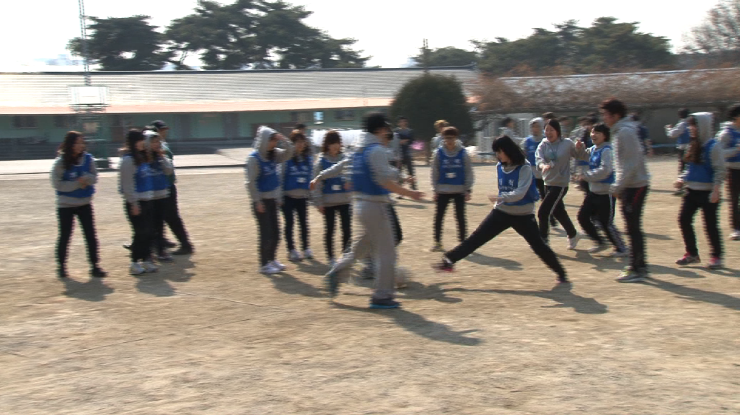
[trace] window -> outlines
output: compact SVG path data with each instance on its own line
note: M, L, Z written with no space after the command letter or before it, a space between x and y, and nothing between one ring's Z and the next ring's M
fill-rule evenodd
M335 119L339 121L350 121L355 119L355 111L353 110L339 110L335 111Z
M66 115L56 115L53 120L55 128L70 129L75 126L74 117Z
M36 123L36 116L13 116L13 127L17 129L32 129L37 128Z
M311 112L307 112L303 111L304 112L291 112L291 121L294 123L308 123L313 121L313 115Z
M313 119L314 123L323 123L324 115L325 114L321 111L314 112Z

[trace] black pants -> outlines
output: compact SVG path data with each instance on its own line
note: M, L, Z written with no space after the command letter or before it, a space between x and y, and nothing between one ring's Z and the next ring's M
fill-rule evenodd
M507 229L511 227L526 240L535 253L540 257L543 262L561 277L565 277L565 271L555 254L540 236L535 218L533 214L520 216L507 214L495 208L471 235L458 246L445 254L446 258L454 263L463 259Z
M685 168L685 161L684 159L686 151L685 149L678 149L678 162L679 160L678 167L678 171L679 175L682 174Z
M138 201L140 209L139 215L132 215L131 204L125 202L125 208L128 219L132 227L133 233L133 240L131 246L131 258L132 262L142 261L151 259L151 250L153 245L155 233L154 220L154 201Z
M285 196L283 200L282 210L285 223L285 237L288 250L291 251L295 249L295 245L293 235L294 222L295 214L297 213L300 231L302 251L308 249L309 245L309 230L307 220L308 198L294 198Z
M567 236L571 238L576 236L577 232L565 208L563 200L568 191L568 187L545 186L545 195L543 199L538 212L539 228L542 239L548 241L550 223L549 222L549 217L555 217L563 227L567 234Z
M442 225L447 208L450 201L454 201L456 221L458 228L458 238L461 243L465 239L467 234L466 230L465 193L451 194L444 194L437 194L437 198L435 211L434 234L434 240L436 243L440 243L442 235Z
M590 238L600 245L605 242L597 230L592 220L595 219L600 223L608 239L618 252L624 252L626 248L618 231L613 222L616 208L616 199L612 196L608 194L601 195L589 191L586 196L578 214L578 221L582 228Z
M351 240L351 206L348 204L324 207L325 228L324 241L328 260L334 258L334 238L336 218L336 214L338 213L340 217L342 232L342 252L346 251L350 246Z
M544 199L544 198L546 191L543 179L535 179L536 185L537 188L540 195L540 199ZM550 220L550 225L554 227L557 223L556 219L552 216L551 216L549 220Z
M159 256L165 253L164 240L164 235L165 213L167 206L167 198L158 199L152 200L153 233L152 248Z
M181 246L187 248L192 248L192 245L179 213L176 185L173 184L170 189L170 196L164 200L163 213L163 219L177 239ZM164 229L162 229L161 234L164 238Z
M643 270L647 268L645 238L642 229L642 215L645 202L649 188L646 186L639 188L628 188L623 191L621 195L621 208L630 240L630 265L635 270Z
M413 161L410 155L407 155L402 157L398 164L399 176L401 172L405 166L408 176L414 177L414 170ZM412 184L412 189L417 191L417 185L415 181ZM403 183L400 180L399 183Z
M265 266L270 262L276 259L276 253L279 243L280 234L277 203L275 199L262 199L262 203L264 207L264 213L257 212L254 202L252 207L259 229L259 258L261 266Z
M729 206L731 224L734 231L740 231L740 169L729 168L728 171L728 192L730 196L730 208Z
M76 215L83 229L85 239L87 246L88 258L91 266L95 266L99 263L98 244L94 223L94 213L91 204L77 207L57 208L59 231L59 236L57 246L57 260L60 268L64 268L67 260L69 243L72 235L74 224L74 218Z
M700 209L703 211L703 215L705 228L711 247L711 257L722 258L722 246L720 232L718 224L718 211L719 203L710 203L710 197L711 191L704 191L688 189L683 201L679 217L679 222L686 247L686 251L689 255L698 256L698 252L695 232L693 226L693 221L695 213Z

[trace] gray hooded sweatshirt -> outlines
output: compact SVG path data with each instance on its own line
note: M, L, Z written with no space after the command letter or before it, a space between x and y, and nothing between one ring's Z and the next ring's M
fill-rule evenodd
M454 157L458 156L459 152L465 150L461 143L458 139L452 151L448 150L444 143L438 148L432 151L431 170L431 181L434 193L451 194L455 194L471 192L474 182L474 174L470 157L466 151L463 156L465 179L464 185L458 185L442 184L438 183L440 171L440 162L439 151L443 151L447 157Z
M318 207L326 207L337 206L351 203L351 192L333 193L323 194L323 183L318 183L313 193L314 204ZM332 177L325 177L321 176L322 169L321 162L321 157L332 163L341 163L342 166L346 166L350 158L344 155L346 154L340 152L335 156L333 157L326 153L321 154L315 162L313 174L314 178L319 178L320 176L327 179ZM344 171L340 171L336 177L340 176Z
M722 130L718 136L718 140L723 150L724 157L727 159L731 158L737 155L740 150L740 143L735 146L731 146L732 140L732 134L731 130L738 130L731 124L733 123L728 123ZM740 162L726 162L727 167L733 169L740 169Z
M567 187L570 181L570 165L571 158L577 158L578 156L574 141L567 138L559 138L551 143L548 139L543 139L537 148L535 155L538 170L542 173L544 184L548 186ZM546 173L542 170L547 164L551 167Z
M78 181L66 181L62 180L65 171L63 157L58 157L54 162L51 171L51 180L53 188L57 191L64 192L72 192L83 187ZM90 204L92 200L92 196L87 198L78 198L61 195L57 195L56 198L58 208L78 207ZM91 165L90 173L83 174L82 178L88 186L97 184L98 174L94 161ZM80 158L80 163L84 163L86 152Z
M584 178L589 184L589 191L599 195L605 195L610 193L611 187L611 183L601 183L601 181L606 179L614 171L613 162L613 150L609 148L602 150L601 157L601 165L594 169L588 169L583 174ZM595 150L611 145L608 141L601 144L592 146L579 156L579 159L588 161Z
M612 187L612 194L619 194L627 188L641 188L649 185L650 178L647 167L645 155L642 142L638 137L637 130L635 123L628 118L624 117L611 127L611 141L614 152L616 180Z
M679 178L684 181L684 185L691 190L712 191L715 186L721 186L726 177L726 166L724 152L721 145L718 141L712 149L710 154L711 164L714 171L713 183L706 183L690 181L685 181L689 168L688 164ZM702 156L704 152L704 147L714 136L712 129L713 114L705 112L691 114L697 121L697 130L698 138L702 146Z
M275 190L268 192L259 192L257 182L261 172L259 160L252 153L247 157L245 169L246 177L245 185L253 203L257 203L264 199L279 199L281 196L281 186L279 185ZM264 160L267 160L269 141L271 136L277 132L269 127L260 126L253 144L253 148L258 151L259 156ZM293 153L293 146L287 139L274 148L274 161L279 164L283 163L292 157ZM280 148L281 145L286 148Z

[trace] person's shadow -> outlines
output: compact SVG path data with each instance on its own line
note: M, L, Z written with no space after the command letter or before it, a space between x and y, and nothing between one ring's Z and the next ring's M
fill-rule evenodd
M339 309L373 314L386 316L393 319L396 324L405 330L433 341L448 343L465 346L476 346L482 343L482 339L471 337L467 337L466 334L476 332L477 330L454 331L446 325L428 320L420 315L401 308L389 310L376 310L333 302L334 307Z
M608 312L608 308L606 305L599 303L596 299L580 296L572 292L572 285L568 284L558 284L550 290L540 290L536 291L524 290L481 289L454 288L447 291L475 292L505 294L538 297L548 299L556 302L556 304L543 307L550 308L572 308L575 312L583 314L603 314Z
M493 266L515 271L521 271L523 268L521 263L516 261L502 258L498 258L485 255L478 252L475 252L464 259L470 262L480 265Z
M281 272L281 273L269 275L266 276L273 284L276 289L286 294L293 295L300 295L315 298L325 297L326 295L318 288L310 284L306 283L286 272Z
M101 278L92 278L88 281L83 283L66 277L63 282L66 290L62 293L66 296L92 302L97 302L105 300L106 296L114 292L114 289L106 284Z
M447 296L447 291L442 287L453 282L445 282L426 285L416 281L409 281L404 288L397 289L397 293L401 296L398 298L420 300L432 300L444 303L459 303L463 301L461 298ZM372 289L375 285L375 279L364 279L358 276L352 278L352 282L355 286L359 286ZM366 296L366 294L345 293L343 295Z
M294 262L297 271L314 275L319 276L323 276L332 268L327 264L322 263L314 259L304 259L301 261Z
M694 301L702 302L719 305L733 310L740 311L740 298L726 294L713 292L684 286L653 278L649 278L643 284L651 286L673 293L682 298Z
M176 292L175 288L167 281L168 279L163 272L146 273L134 276L137 280L136 287L139 292L153 295L159 297L167 297L174 296Z

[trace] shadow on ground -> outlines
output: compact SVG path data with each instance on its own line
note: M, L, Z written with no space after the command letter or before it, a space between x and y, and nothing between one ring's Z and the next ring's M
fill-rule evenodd
M86 282L79 282L70 278L67 278L63 281L65 289L63 293L65 296L93 302L97 302L105 300L107 295L112 294L115 290L104 283L103 279L97 278L92 278Z
M543 307L550 308L572 308L575 312L583 314L603 314L608 312L608 307L600 303L595 299L581 296L573 293L571 284L559 284L550 290L514 290L492 289L476 289L454 288L447 291L489 293L538 297L554 301L558 304Z

